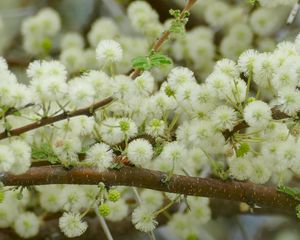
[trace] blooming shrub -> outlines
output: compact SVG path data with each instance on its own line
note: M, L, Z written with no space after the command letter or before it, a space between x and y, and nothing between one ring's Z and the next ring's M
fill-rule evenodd
M211 196L203 190L195 191L196 185L175 185L174 181L182 175L187 179L198 181L211 177L218 178L221 184L230 184L229 180L258 186L264 184L279 185L276 194L298 202L297 190L287 187L292 177L300 174L300 147L298 118L300 109L300 34L295 40L276 42L271 36L279 31L296 1L259 0L255 8L244 1L236 6L222 1L189 0L185 2L184 10L170 10L171 18L163 24L159 21L159 14L145 1L133 1L127 8L128 19L138 36L122 35L117 23L109 18L100 18L93 23L87 37L89 46L85 49L85 37L75 31L61 35L57 60L51 57L54 40L61 28L61 18L54 9L46 8L24 21L21 29L24 51L37 59L30 62L26 70L28 84L22 83L11 69L9 60L0 57L0 178L2 182L0 200L0 228L13 228L21 238L30 238L38 235L39 229L43 222L42 212L59 214L58 228L69 238L81 236L89 228L86 218L92 212L96 213L107 237L111 237L105 221L115 222L124 221L129 215L136 229L148 233L151 238L155 239L154 231L159 224L158 216L169 211L172 206L179 208L169 216L167 225L175 235L183 239L198 239L199 228L211 220L212 214L208 198L198 196ZM192 6L206 22L207 26L198 26L184 33ZM43 178L34 178L33 169L44 169L49 174ZM234 198L229 194L215 197L246 202L245 197ZM219 45L214 44L218 29L223 35ZM254 8L247 16L242 13L244 4L247 10ZM221 192L211 186L209 192ZM142 173L150 173L148 180ZM133 197L135 204L128 204ZM14 181L19 178L27 181Z

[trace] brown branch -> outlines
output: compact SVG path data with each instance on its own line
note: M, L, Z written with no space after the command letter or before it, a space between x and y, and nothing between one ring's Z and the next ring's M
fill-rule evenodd
M76 110L72 112L65 112L52 117L47 117L43 118L40 120L21 127L13 129L9 131L3 131L0 135L0 140L3 139L7 138L11 136L17 136L23 133L54 123L63 120L81 115L92 116L95 111L100 108L107 105L113 101L113 97L109 97L105 99L91 105L85 108L83 108Z
M178 175L174 175L167 184L163 182L166 176L163 172L133 167L124 166L119 170L100 171L94 168L80 167L75 167L69 171L61 166L43 166L41 167L31 167L26 173L19 175L14 175L10 173L1 173L0 180L5 186L23 186L53 184L96 184L102 182L109 186L132 186L151 189L160 191L184 194L185 195L200 196L219 199L224 199L234 201L245 202L252 206L256 205L262 207L279 209L283 212L293 212L298 202L287 195L279 192L273 186L258 185L248 182L231 181L226 181L210 178L201 178Z

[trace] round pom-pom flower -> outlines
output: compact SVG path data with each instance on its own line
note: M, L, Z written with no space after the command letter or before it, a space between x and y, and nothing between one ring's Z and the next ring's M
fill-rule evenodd
M129 143L128 148L128 157L131 162L136 165L140 166L148 162L152 159L153 154L153 150L152 146L147 140L141 139L137 139Z
M27 213L20 214L16 220L14 226L14 228L17 234L23 238L30 238L38 234L40 223L40 222L37 216L34 214L30 212L25 212Z
M139 207L135 209L132 214L132 221L135 226L135 228L141 231L145 232L149 232L153 231L156 227L158 223L155 219L155 216L151 210L152 209L150 209L143 207Z
M264 102L260 101L253 101L246 106L244 110L244 117L245 121L250 125L248 126L259 128L263 128L267 126L269 122L272 118L272 113L270 108L269 105Z
M117 42L113 40L103 40L99 42L97 47L96 50L96 55L98 60L102 63L106 61L109 62L120 62L123 56L123 51L120 44Z
M61 230L66 236L70 238L79 236L83 234L86 230L87 228L87 224L86 222L82 222L82 220L79 213L67 213L65 212L59 219L59 227Z
M87 151L86 158L85 160L89 163L96 166L101 170L102 170L106 169L110 167L113 161L113 153L109 146L107 144L103 143L98 143L94 145Z

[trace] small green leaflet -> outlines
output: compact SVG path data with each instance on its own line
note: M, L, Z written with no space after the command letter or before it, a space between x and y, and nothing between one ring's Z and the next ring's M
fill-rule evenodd
M145 70L147 70L151 69L151 63L149 57L137 57L132 60L132 65L134 69Z
M149 70L153 67L156 67L161 65L165 65L172 64L172 60L170 58L163 54L159 52L155 52L149 56L144 57L144 56L137 57L132 60L132 65L134 69L145 70Z
M280 192L284 193L297 200L300 200L298 195L300 194L300 189L296 188L289 187L284 185L278 185L277 187L277 191Z
M44 160L42 159L47 160L52 163L56 163L60 160L58 158L53 151L52 146L46 143L44 143L39 146L34 145L33 147L32 145L32 158L35 159Z
M150 57L150 61L153 66L167 65L172 64L172 60L170 58L163 54L159 52L157 52L153 53Z
M242 157L246 155L250 150L250 148L249 144L245 143L241 143L239 147L236 152L237 157Z

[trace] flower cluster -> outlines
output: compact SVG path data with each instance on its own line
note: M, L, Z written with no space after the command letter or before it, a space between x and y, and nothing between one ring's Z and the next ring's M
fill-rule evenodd
M29 18L25 20L22 24L22 29L21 29L24 40L23 44L25 51L32 55L37 56L43 56L48 53L48 52L52 46L52 38L57 34L61 27L61 23L59 14L54 10L50 8L44 8L39 11L36 15Z
M296 119L300 110L300 35L293 41L283 41L275 46L275 41L268 38L280 28L288 10L275 7L282 4L290 6L296 1L275 1L259 0L261 6L245 16L240 5L234 7L224 1L199 1L197 10L210 27L197 27L182 36L176 36L161 50L171 54L177 63L153 68L139 73L137 77L127 74L131 68L131 60L137 56L152 56L146 51L150 46L148 40L155 39L171 22L160 23L156 11L145 1L132 1L127 10L132 28L141 35L137 37L119 35L120 30L116 22L108 18L96 19L87 35L88 47L80 33L68 32L61 37L59 60L36 60L31 62L26 71L29 84L21 84L10 70L6 61L0 57L0 171L21 174L27 171L33 162L46 161L69 168L79 166L86 166L102 172L120 168L125 164L131 167L163 171L167 178L163 180L166 185L174 173L178 174L201 177L212 175L224 179L231 178L241 181L250 181L256 184L288 182L294 173L300 174L300 126ZM4 198L0 206L0 228L12 227L20 237L29 238L37 235L40 227L39 211L27 212L34 206L51 213L64 212L59 219L59 227L68 238L80 236L89 228L84 218L90 210L95 210L98 217L114 222L121 221L131 214L133 225L140 231L151 233L158 225L157 217L166 202L180 205L178 212L172 215L168 225L173 234L183 239L193 239L198 236L200 227L212 218L208 199L203 198L187 197L186 204L181 204L174 195L142 189L133 208L128 204L134 195L131 187L113 188L100 186L58 185L35 186L33 194L26 189L15 191L5 188ZM48 53L50 41L60 29L60 18L55 11L47 8L42 10L36 15L24 21L22 29L26 51L32 55L41 56ZM64 116L49 124L17 135L15 130L41 124L58 116ZM112 95L115 100L101 109L93 109L94 104ZM273 46L266 53L250 48L255 44L261 51L267 43ZM88 108L88 114L75 116L69 113ZM221 32L220 46L215 46L217 29ZM226 58L219 60L215 55L220 52ZM190 67L179 66L185 61L190 62Z

